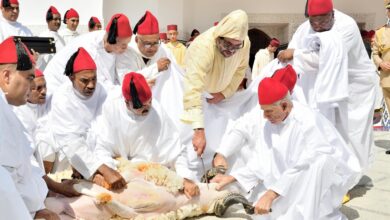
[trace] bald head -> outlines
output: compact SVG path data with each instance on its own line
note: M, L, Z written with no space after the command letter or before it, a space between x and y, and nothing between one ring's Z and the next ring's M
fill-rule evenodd
M31 86L35 77L34 69L33 68L29 70L24 71L20 71L16 70L16 64L0 64L0 88L5 94L7 101L10 105L19 106L25 104L27 101L28 95L30 91Z

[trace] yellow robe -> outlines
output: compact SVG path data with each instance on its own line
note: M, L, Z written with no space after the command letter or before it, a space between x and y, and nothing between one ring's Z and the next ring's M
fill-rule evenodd
M390 71L381 70L379 66L381 62L386 61L390 61L390 28L387 26L385 26L376 31L374 43L372 49L372 58L381 75L381 86L385 88L389 88L390 86Z
M185 67L185 63L184 60L186 52L186 48L182 43L178 42L170 42L165 45L170 49L174 56L178 65L183 68Z
M380 73L380 85L382 88L383 96L385 100L387 108L390 108L390 71L383 70L379 66L381 62L385 61L389 62L390 60L390 28L386 25L376 31L374 43L372 49L372 58L374 62Z
M202 34L198 36L188 49L185 58L186 69L185 82L185 91L183 99L184 103L184 111L181 117L183 122L192 124L192 128L204 128L204 123L202 105L202 92L215 93L221 92L227 98L231 97L236 91L244 77L249 60L250 41L247 35L248 29L248 19L246 13L241 10L236 10L231 13L221 20L217 26L211 28ZM217 37L224 37L244 41L244 47L236 52L233 56L226 58L219 52L216 43Z

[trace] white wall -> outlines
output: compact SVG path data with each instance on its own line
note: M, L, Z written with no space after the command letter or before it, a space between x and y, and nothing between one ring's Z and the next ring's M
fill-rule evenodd
M178 24L180 33L179 38L186 39L193 28L197 28L201 32L206 30L213 25L214 21L218 21L226 14L236 9L243 9L249 14L268 14L276 17L280 14L290 14L303 15L304 7L306 0L219 0L19 0L21 4L21 11L19 21L33 28L41 28L46 26L45 19L45 13L49 6L53 5L58 8L62 15L69 7L74 7L79 13L81 17L80 22L80 30L86 30L86 25L90 16L98 16L105 24L114 13L122 12L128 16L133 27L146 10L150 10L159 20L161 33L166 31L166 25L173 23ZM349 14L372 14L374 22L365 29L374 29L383 25L386 20L383 0L334 0L335 7L340 10Z
M47 29L46 19L46 13L48 9L51 5L57 8L60 13L62 19L67 9L73 8L79 13L80 17L80 24L78 30L81 32L85 32L87 29L87 24L91 16L95 16L102 20L103 16L103 0L19 0L20 6L20 13L18 21L30 27L35 34L39 34L43 30ZM65 24L62 23L61 28L65 28Z
M275 16L282 13L293 14L302 14L303 17L306 0L286 0L282 1L274 0L214 0L199 0L193 1L185 0L184 7L185 14L184 19L185 32L190 32L193 28L197 28L201 31L205 31L212 25L214 21L220 20L224 15L236 9L242 9L251 14L275 14ZM383 1L379 0L334 0L334 7L346 13L362 13L367 14L374 13L375 19L374 23L372 27L366 27L369 29L374 29L382 25L385 20L385 10Z
M169 24L177 24L179 27L179 33L184 31L180 31L183 26L184 17L183 19L183 0L141 0L105 0L103 4L104 11L103 13L106 20L109 20L112 15L116 13L124 13L129 17L132 29L138 21L144 14L146 10L151 11L156 17L159 21L160 32L166 32L166 26Z

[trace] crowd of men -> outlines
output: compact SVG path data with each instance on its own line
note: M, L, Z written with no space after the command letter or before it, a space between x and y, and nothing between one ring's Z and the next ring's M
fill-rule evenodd
M114 14L104 30L96 16L90 19L88 25L90 32L80 35L77 31L80 15L72 8L65 12L63 17L53 5L48 8L46 16L48 30L38 36L55 38L57 54L37 54L12 36L33 36L32 32L17 21L19 10L19 0L2 0L0 24L0 174L0 212L4 219L60 219L60 213L45 207L45 200L52 192L69 197L81 195L73 189L74 180L66 180L60 183L51 179L48 174L73 169L73 179L85 179L116 190L126 187L126 179L118 172L115 158L122 157L134 162L141 161L156 162L176 171L184 180L183 193L189 198L199 196L200 191L197 185L202 178L218 184L217 190L232 184L254 204L255 214L252 218L267 219L346 219L339 209L344 196L358 183L363 173L372 164L373 133L372 129L376 88L379 84L374 64L368 56L356 22L349 16L335 9L332 0L307 0L308 20L301 24L294 34L287 49L280 52L274 61L272 56L281 42L273 37L268 47L258 52L252 73L248 75L250 43L248 36L248 16L243 10L235 10L200 35L194 35L187 49L178 39L178 25L168 25L166 35L162 34L158 19L148 10L132 27L126 14ZM390 68L388 63L380 62L380 43L374 49L374 60L387 75ZM386 76L380 77L384 92L388 92ZM204 173L204 165L218 174L211 176ZM251 82L242 87L245 78L249 78ZM67 25L60 32L61 20ZM170 43L162 43L167 35Z

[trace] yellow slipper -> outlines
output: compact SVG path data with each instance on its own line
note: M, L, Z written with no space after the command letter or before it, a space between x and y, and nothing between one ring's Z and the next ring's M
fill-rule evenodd
M350 201L351 198L349 193L345 194L347 195L344 195L342 202L342 204L344 204Z

